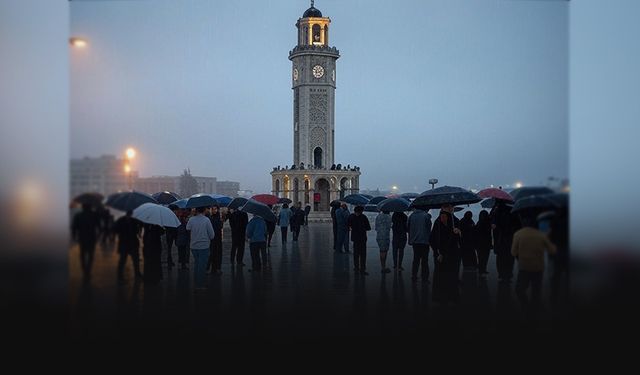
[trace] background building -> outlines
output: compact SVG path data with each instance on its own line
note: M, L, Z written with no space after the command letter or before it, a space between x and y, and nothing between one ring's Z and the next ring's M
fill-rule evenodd
M81 159L71 159L70 164L70 196L74 197L82 193L89 192L97 192L106 196L116 192L130 189L138 178L138 171L125 171L126 160L117 158L112 155L104 155L96 158L85 157Z

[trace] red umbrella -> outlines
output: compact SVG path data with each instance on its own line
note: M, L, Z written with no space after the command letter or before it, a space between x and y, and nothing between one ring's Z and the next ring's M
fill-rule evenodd
M251 199L252 199L267 205L274 205L278 204L279 199L277 196L269 194L259 194L251 197Z
M478 192L478 195L483 198L492 198L513 202L513 198L510 194L503 190L496 188L488 188L482 190Z

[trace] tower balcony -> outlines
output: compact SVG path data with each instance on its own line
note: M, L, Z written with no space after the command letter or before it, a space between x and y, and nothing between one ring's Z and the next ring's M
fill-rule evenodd
M309 54L318 55L323 55L338 58L340 58L339 51L336 47L332 47L320 45L299 45L289 52L289 60L297 56Z

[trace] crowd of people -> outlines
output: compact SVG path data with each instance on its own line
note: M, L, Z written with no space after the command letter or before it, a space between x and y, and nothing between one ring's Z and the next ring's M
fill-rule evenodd
M411 275L412 282L432 283L434 301L444 303L457 303L459 298L460 270L476 272L483 279L488 273L487 265L492 251L495 255L498 278L501 283L511 283L514 275L513 268L517 258L519 270L515 290L522 304L528 306L537 306L540 302L546 252L553 258L552 298L556 298L558 287L568 275L568 225L566 212L559 212L550 223L546 233L538 229L538 222L530 216L513 214L507 204L499 202L490 211L482 210L476 223L471 211L466 211L461 220L456 217L453 205L443 205L434 220L427 209L415 208L408 217L405 212L381 212L376 215L374 226L379 253L381 273L393 272L387 266L387 254L391 249L394 272L403 272L404 251L407 244L413 248ZM124 271L127 259L131 258L135 277L156 285L162 278L162 253L166 253L168 267L176 266L171 249L177 246L180 269L188 269L192 254L196 290L206 289L205 274L221 274L223 223L228 220L231 231L230 261L233 266L244 267L245 243L249 243L252 273L270 267L269 250L276 226L280 227L282 244L286 243L290 231L294 242L298 240L301 227L308 225L309 205L304 209L299 201L290 207L285 202L279 210L271 206L277 219L274 223L254 214L250 220L247 213L237 209L222 209L218 206L181 209L174 205L169 205L180 221L180 225L176 228L145 224L133 218L131 210L114 222L105 215L103 210L96 211L89 205L83 205L83 210L74 217L72 228L73 237L79 243L82 269L86 279L90 277L95 245L98 240L109 241L117 235L119 258L117 274L118 280L125 281ZM366 263L367 251L367 234L372 228L363 206L356 206L352 214L346 203L331 208L333 226L333 248L335 252L349 253L352 241L354 272L358 275L368 275ZM142 242L144 269L140 269L140 238ZM428 259L431 251L434 267L431 273Z

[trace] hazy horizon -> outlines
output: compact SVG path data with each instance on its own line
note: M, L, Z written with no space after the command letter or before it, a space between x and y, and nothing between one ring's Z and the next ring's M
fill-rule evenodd
M507 185L520 181L526 185L546 184L549 176L568 179L568 7L565 1L410 1L388 2L319 0L314 5L331 19L330 44L341 50L337 65L335 162L361 167L360 188L389 190L393 184L401 191L423 191L430 187L427 179L437 177L442 185L474 186ZM291 68L288 53L296 44L295 22L309 6L309 1L284 1L267 4L256 0L237 3L199 1L182 2L158 1L71 1L71 35L88 39L88 48L70 50L71 158L109 154L120 157L128 145L139 151L132 167L143 177L155 175L178 175L187 167L196 175L241 182L241 189L262 192L271 191L271 167L291 165L293 154Z

